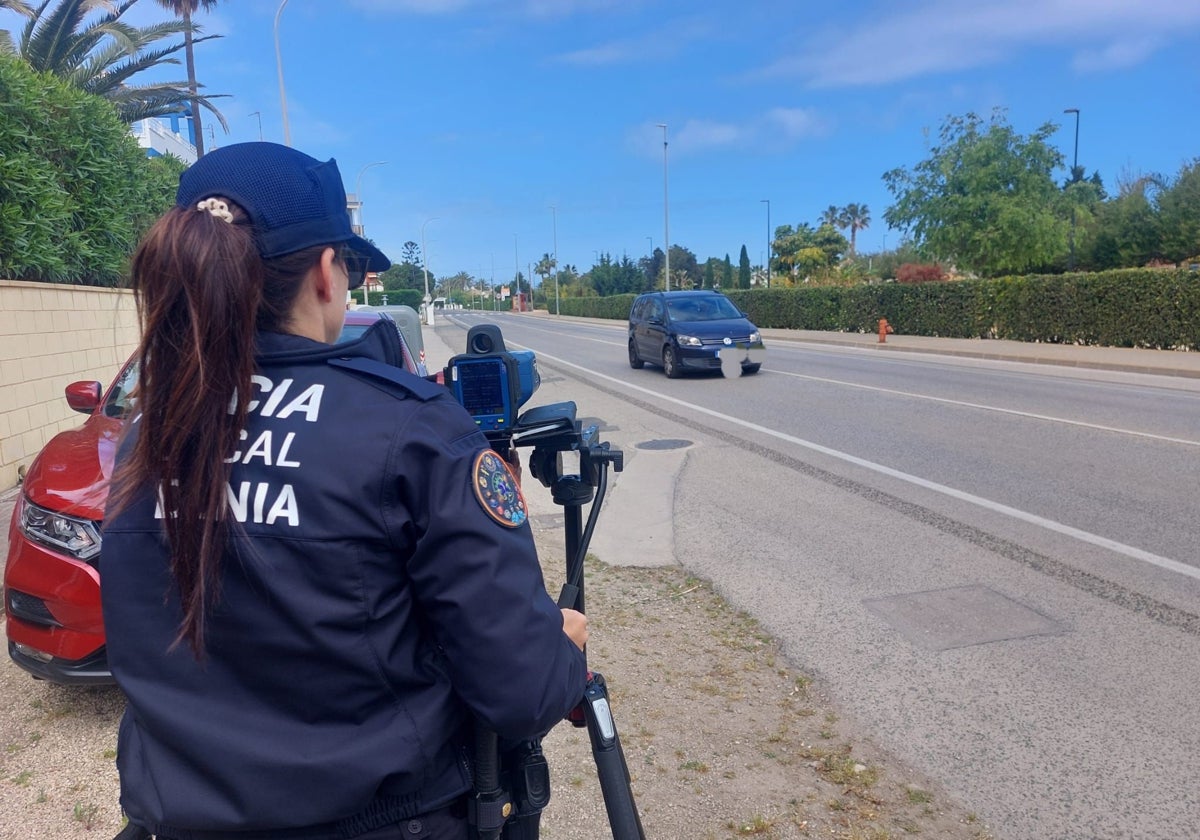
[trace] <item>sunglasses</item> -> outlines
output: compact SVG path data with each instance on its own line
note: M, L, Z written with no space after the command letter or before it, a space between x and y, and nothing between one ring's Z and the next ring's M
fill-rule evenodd
M352 290L360 288L365 281L369 262L367 258L348 248L342 248L340 254L340 260L346 270L348 277L348 289Z

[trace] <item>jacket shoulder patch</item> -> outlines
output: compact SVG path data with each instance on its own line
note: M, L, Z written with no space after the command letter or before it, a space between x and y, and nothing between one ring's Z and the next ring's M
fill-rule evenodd
M475 461L472 477L476 499L487 514L500 525L514 529L524 524L528 517L526 505L517 480L506 461L491 449L480 452Z

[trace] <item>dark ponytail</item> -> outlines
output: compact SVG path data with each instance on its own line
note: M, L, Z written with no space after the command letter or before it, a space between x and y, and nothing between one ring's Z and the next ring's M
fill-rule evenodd
M303 275L318 260L324 248L312 248L263 263L243 210L226 200L233 222L205 210L176 207L166 213L147 234L134 255L131 280L143 336L136 355L140 369L137 389L138 435L135 446L116 471L110 517L144 488L158 491L171 558L171 572L178 588L183 615L176 643L186 642L199 658L203 653L205 614L219 594L220 560L229 538L227 487L239 433L245 423L255 360L255 330L285 331Z

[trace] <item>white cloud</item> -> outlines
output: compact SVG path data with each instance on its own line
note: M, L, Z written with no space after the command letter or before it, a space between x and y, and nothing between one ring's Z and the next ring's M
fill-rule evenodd
M777 107L769 111L764 118L767 125L777 128L788 140L797 140L826 134L830 127L827 121L814 109Z
M702 16L686 19L676 19L660 29L646 30L634 37L620 39L557 55L552 60L561 63L590 66L610 65L635 61L662 60L676 57L683 54L697 42L708 38L715 29L714 22Z
M770 77L799 77L813 87L840 87L881 84L993 64L1025 49L1054 47L1058 51L1076 51L1075 67L1089 71L1129 66L1147 58L1158 45L1189 31L1200 30L1200 3L1171 0L986 0L964 3L953 0L933 0L846 30L828 29L817 33L791 56L778 60L755 75Z
M1162 43L1160 39L1148 37L1113 42L1098 49L1084 50L1077 53L1071 65L1077 71L1083 73L1100 72L1124 69L1137 65L1149 57Z
M832 123L813 109L786 107L775 107L761 114L748 117L744 122L719 121L700 118L689 118L681 124L668 126L667 138L671 155L700 153L717 150L747 150L776 152L794 146L802 140L828 134ZM631 130L627 138L629 147L642 156L656 156L661 153L663 130L661 125L643 124Z

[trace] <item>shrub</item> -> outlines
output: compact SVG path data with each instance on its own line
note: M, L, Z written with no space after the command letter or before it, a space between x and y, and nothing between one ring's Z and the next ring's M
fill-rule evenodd
M36 73L18 58L0 54L0 276L18 279L111 286L118 285L127 272L129 256L147 227L172 204L181 162L167 158L148 160L108 102L72 87L51 75Z
M896 281L900 283L917 283L946 281L947 276L941 265L936 263L930 264L907 263L900 266L896 272Z

